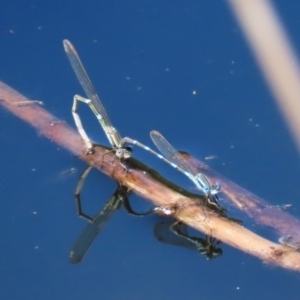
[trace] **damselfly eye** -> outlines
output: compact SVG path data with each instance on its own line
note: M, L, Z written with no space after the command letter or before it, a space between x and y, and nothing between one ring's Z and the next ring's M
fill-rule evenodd
M219 191L221 188L221 184L218 182L217 182L213 185L213 189L216 191Z
M134 152L133 151L133 147L129 146L126 146L125 149L130 153Z

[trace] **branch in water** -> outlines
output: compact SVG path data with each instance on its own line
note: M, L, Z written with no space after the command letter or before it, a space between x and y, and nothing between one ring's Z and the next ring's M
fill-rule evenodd
M0 104L17 116L32 125L43 135L71 152L75 155L92 165L121 184L128 187L141 196L149 200L158 206L166 206L177 207L174 217L199 231L210 234L221 241L255 256L266 262L275 264L293 270L300 271L300 254L293 248L276 244L261 237L232 221L208 208L201 204L205 200L201 196L190 193L166 180L155 171L134 159L129 159L130 171L126 171L115 156L113 151L108 152L106 147L97 146L93 155L86 155L86 149L84 144L78 133L64 122L59 120L34 102L32 102L5 84L0 82Z

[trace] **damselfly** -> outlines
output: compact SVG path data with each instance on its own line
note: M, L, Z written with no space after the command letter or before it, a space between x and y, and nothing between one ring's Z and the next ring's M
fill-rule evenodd
M80 83L88 98L88 99L82 97L78 95L74 95L74 100L72 108L72 112L77 129L79 133L83 139L85 144L87 148L88 153L93 153L93 144L84 129L79 115L77 112L78 104L80 102L86 103L91 109L94 113L103 129L113 149L116 153L116 156L122 159L128 159L131 155L132 147L126 147L125 142L121 137L118 131L112 124L101 101L94 88L80 59L74 46L68 40L64 40L63 43L65 51L69 59L71 65Z
M157 153L150 148L135 140L128 138L124 138L125 141L141 147L146 150L155 155L160 159L164 161L184 174L193 181L197 188L201 190L205 195L209 203L215 206L219 209L221 208L218 202L218 197L216 194L220 191L221 185L218 181L213 186L207 177L203 174L197 171L197 169L184 158L158 131L151 131L150 136L153 142L159 150L163 155Z

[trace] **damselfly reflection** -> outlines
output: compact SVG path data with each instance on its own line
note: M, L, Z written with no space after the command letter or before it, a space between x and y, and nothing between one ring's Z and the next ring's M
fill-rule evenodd
M214 258L222 253L212 238L207 236L206 239L191 237L187 234L186 226L177 222L175 223L173 217L180 208L175 205L168 205L159 207L151 208L145 213L139 213L134 211L131 206L129 200L130 191L127 187L119 185L115 192L105 205L96 215L92 217L84 213L82 209L80 194L82 190L85 180L93 167L88 166L83 172L77 185L75 195L76 206L78 215L88 221L89 223L81 233L75 242L70 253L70 262L74 264L79 263L83 258L94 241L111 218L113 214L123 206L128 213L135 216L143 216L151 214L155 212L157 215L171 218L173 225L171 223L167 223L167 225L156 225L154 231L157 238L166 243L174 244L196 250L200 253L205 255L209 258Z
M120 206L123 204L128 213L134 215L138 216L142 216L147 215L153 212L153 207L145 213L137 213L133 211L129 203L128 197L130 192L127 188L123 186L119 186L111 198L103 209L93 217L90 216L84 213L82 209L81 199L80 194L84 185L86 179L89 173L92 169L92 167L88 165L81 175L75 190L75 200L76 208L78 216L94 224L97 219L99 223L99 216L103 215L104 212L110 212L111 210L115 211L115 210L119 209L119 204ZM114 209L115 206L118 209Z
M179 246L192 250L194 250L207 257L207 259L213 259L223 254L222 249L218 247L219 241L215 240L212 236L206 235L205 239L198 237L192 237L188 234L186 225L182 223L169 220L156 224L154 228L154 234L158 241L172 245Z
M152 208L144 213L138 213L133 210L130 204L129 199L130 191L125 186L118 186L118 187L112 196L101 210L92 218L85 216L90 222L79 235L74 244L70 253L69 259L72 264L80 263L88 251L94 241L111 218L113 214L123 206L128 213L135 216L144 216L156 212L160 215L164 215L168 217L173 215L175 208L169 210L173 213L168 213L166 209L159 210ZM194 237L190 237L184 224L177 222L174 223L174 219L172 218L166 222L158 223L154 228L154 232L157 239L162 242L198 251L200 254L204 255L208 258L216 258L222 254L222 250L217 247L218 242L208 235L205 239Z
M133 210L129 202L129 196L130 192L127 187L122 186L118 186L118 187L112 196L105 205L92 219L86 215L83 216L90 221L91 221L84 229L79 236L75 242L70 253L70 262L73 264L79 263L83 258L87 252L93 242L110 219L115 212L119 210L122 205L129 214L136 216L144 216L152 213L152 209L145 213L138 213ZM80 206L80 200L79 203Z

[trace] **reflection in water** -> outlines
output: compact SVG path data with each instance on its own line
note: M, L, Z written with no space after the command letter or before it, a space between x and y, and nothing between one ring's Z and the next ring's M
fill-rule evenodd
M118 186L116 190L103 208L92 218L82 213L81 217L86 219L90 222L84 229L78 237L74 244L70 253L70 262L73 264L79 263L83 258L87 252L93 242L115 212L123 205L127 212L132 215L139 216L144 216L149 214L153 212L153 209L152 209L145 213L140 213L134 212L130 205L129 200L129 196L130 192L127 187L122 186ZM76 198L78 199L77 206L81 207L80 198ZM87 178L82 176L79 182L82 188L82 178ZM83 173L86 174L86 171L90 169L89 165ZM79 197L79 194L76 196Z
M76 264L81 262L92 244L106 224L107 224L114 213L120 209L122 205L129 214L136 216L144 216L155 212L159 215L168 216L173 216L176 212L176 207L171 206L167 207L153 208L144 213L138 213L133 210L130 204L129 199L130 191L127 187L118 185L116 190L102 209L93 217L89 216L82 211L80 192L81 192L85 181L92 168L91 166L87 166L80 177L76 188L75 199L78 216L79 216L87 220L90 223L85 227L76 240L73 246L69 256L71 264ZM215 258L222 255L222 250L216 246L220 243L207 234L205 239L197 237L189 237L187 230L187 226L170 218L167 222L158 223L154 228L154 234L159 241L173 245L181 246L190 249L198 251L200 254L205 255L208 259Z
M206 256L208 260L209 259L216 258L223 253L221 248L217 247L220 242L216 240L207 234L205 239L198 237L192 237L188 234L186 225L172 220L167 221L161 222L155 225L154 230L154 234L158 241L172 245L184 247L188 249L197 251L201 254Z

